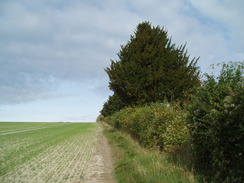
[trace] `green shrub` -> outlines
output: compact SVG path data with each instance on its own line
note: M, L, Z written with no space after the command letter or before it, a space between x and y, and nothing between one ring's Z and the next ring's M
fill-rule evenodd
M186 112L183 110L178 108L177 110L172 106L156 103L149 106L136 107L132 108L132 107L125 108L119 111L107 118L107 122L116 128L124 131L128 133L135 139L143 146L150 148L158 148L161 150L167 150L173 146L179 145L185 142L188 138L188 131L186 121Z
M243 63L235 64L231 63L228 65L224 63L220 76L216 79L212 76L207 76L207 80L204 85L193 98L191 107L189 109L189 118L190 132L196 161L195 163L198 170L205 175L208 181L217 182L244 182L244 176L243 172L244 168L243 150L244 130L244 117L243 119L244 102Z

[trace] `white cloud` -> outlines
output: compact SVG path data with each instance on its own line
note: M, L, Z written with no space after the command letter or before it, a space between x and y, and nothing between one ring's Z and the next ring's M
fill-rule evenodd
M189 0L189 1L193 7L204 19L208 19L213 24L209 27L214 33L214 38L216 33L222 39L221 42L217 42L215 49L216 51L220 50L222 54L228 54L229 58L225 55L223 58L230 59L234 59L234 61L243 61L244 39L244 31L243 33L244 25L243 21L244 11L244 2L239 0L227 1L229 0L215 0L197 1ZM224 46L226 50L220 48ZM228 61L227 59L222 61Z
M24 3L13 2L5 5L3 16L0 20L2 27L0 30L0 36L5 42L0 43L1 51L0 63L2 66L1 79L2 103L9 102L17 102L34 100L35 98L40 98L47 93L58 88L52 86L57 83L52 82L53 78L61 82L60 80L75 80L79 82L84 82L89 79L94 79L105 75L103 69L109 62L109 55L114 53L115 42L119 41L115 36L111 37L112 29L108 33L109 26L96 25L96 22L101 22L102 18L106 19L109 14L101 14L104 12L97 12L97 9L91 6L83 6L83 4L78 4L60 9L53 7L49 7L49 4L41 4L39 8L44 11L34 11L37 7L33 6L33 2L23 1ZM115 31L113 34L116 35Z
M187 42L187 47L192 57L200 56L199 65L204 73L210 64L229 60L240 61L244 59L244 26L242 22L244 5L242 1L214 0L199 1L187 0L154 0L150 1L144 0L121 0L115 1L111 0L99 1L72 0L68 1L64 0L12 0L10 1L0 1L0 91L0 104L9 104L33 101L40 99L67 98L83 89L100 97L97 102L102 105L108 94L108 78L103 69L110 65L110 59L117 59L116 54L120 51L120 44L126 44L138 24L143 21L149 21L155 26L165 27L177 46ZM72 89L67 89L69 85L77 85Z

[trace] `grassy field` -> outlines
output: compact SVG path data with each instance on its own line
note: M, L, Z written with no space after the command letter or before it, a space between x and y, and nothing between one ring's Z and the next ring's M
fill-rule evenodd
M80 181L82 178L83 172L88 165L93 151L94 151L94 146L97 127L97 123L14 123L0 122L0 183L11 182L73 182Z
M107 137L112 148L115 166L115 176L119 183L182 183L197 183L202 181L194 175L193 172L182 166L176 162L171 161L171 159L166 153L161 153L157 150L148 150L142 147L137 143L129 136L123 133L117 131L111 127L105 124L105 130L104 132Z

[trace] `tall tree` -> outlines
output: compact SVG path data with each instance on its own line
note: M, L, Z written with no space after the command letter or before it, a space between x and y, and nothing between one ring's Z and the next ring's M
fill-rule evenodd
M167 35L168 32L158 26L153 28L149 22L143 22L138 25L134 35L130 37L130 41L126 45L122 46L120 51L118 54L119 60L113 61L112 59L110 67L105 69L110 79L109 86L112 91L127 105L140 105L152 102L161 101L165 100L165 98L169 101L180 100L184 100L188 94L194 91L195 87L200 85L198 68L196 67L197 59L194 58L190 60L186 50L185 45L178 47L171 43L171 39Z
M119 96L116 93L111 96L110 95L108 101L104 103L103 108L100 112L104 117L108 116L120 110L126 106L126 104L121 100Z

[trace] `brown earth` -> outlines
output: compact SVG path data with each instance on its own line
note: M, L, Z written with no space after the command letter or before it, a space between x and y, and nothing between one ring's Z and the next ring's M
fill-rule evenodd
M90 162L89 166L84 173L83 182L88 183L114 183L116 182L113 176L113 164L111 152L108 142L106 138L103 134L103 128L101 124L98 127L95 145L95 151L92 157L91 164Z

